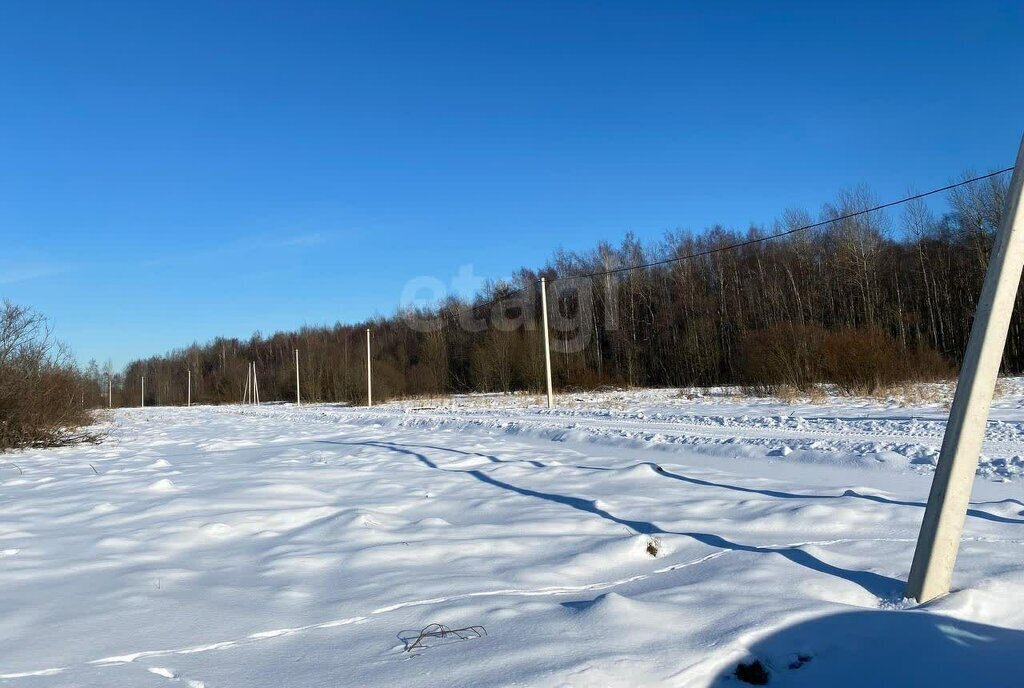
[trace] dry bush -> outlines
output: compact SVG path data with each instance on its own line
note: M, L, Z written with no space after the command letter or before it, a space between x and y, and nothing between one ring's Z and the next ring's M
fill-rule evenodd
M898 386L894 394L903 405L912 406L920 406L932 404L948 405L950 401L949 395L938 385L919 382L909 382Z
M761 395L777 395L786 388L803 392L809 391L817 380L817 362L825 330L816 326L801 325L794 323L781 323L774 327L745 332L740 341L740 366L746 392Z
M786 403L792 404L802 400L804 396L801 391L789 385L780 385L772 395L775 398Z
M828 399L828 395L824 386L820 384L815 384L807 391L807 398L810 403L817 404L822 404Z
M806 395L821 395L820 383L833 383L841 393L876 395L901 384L947 379L953 375L952 367L939 353L927 347L909 348L878 328L843 328L830 331L820 327L784 323L773 327L744 333L740 343L741 369L746 393L793 399Z
M909 381L918 382L945 378L952 374L950 365L935 351L924 347L913 349L902 346L896 339L876 328L845 328L827 333L823 340L820 358L821 374L824 379L835 384L843 393L874 395Z
M0 451L14 448L55 446L92 438L77 429L90 422L90 413L84 408L82 378L65 350L53 340L45 318L31 309L4 302L0 312Z
M572 393L583 391L595 391L607 386L606 381L599 375L597 371L587 366L586 361L579 357L573 357L559 362L559 366L555 372L554 386L565 392Z
M993 399L999 399L1008 395L1011 391L1003 379L997 378L997 380L993 392Z

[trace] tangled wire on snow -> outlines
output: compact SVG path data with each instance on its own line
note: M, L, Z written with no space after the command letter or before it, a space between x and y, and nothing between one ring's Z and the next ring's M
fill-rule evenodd
M482 626L476 625L454 629L442 624L433 623L418 631L403 631L399 633L399 637L405 644L404 651L412 653L416 650L423 650L429 648L425 641L434 638L450 642L480 638L487 635L486 629Z

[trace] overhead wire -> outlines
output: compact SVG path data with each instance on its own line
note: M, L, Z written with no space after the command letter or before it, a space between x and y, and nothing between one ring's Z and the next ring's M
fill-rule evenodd
M948 191L1010 172L1015 168L1012 166L923 192L914 194L867 208L767 235L690 253L645 263L619 267L577 275L570 275L548 279L546 284L551 284L561 281L589 279L656 267L699 258L773 240L852 219ZM480 309L485 309L524 293L529 288L539 284L541 280L535 280L523 286L482 303L473 304L453 314L457 319L466 313L474 313Z

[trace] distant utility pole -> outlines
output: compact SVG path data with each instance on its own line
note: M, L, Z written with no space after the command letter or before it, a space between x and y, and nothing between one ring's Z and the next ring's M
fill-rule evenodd
M110 375L108 375L108 409L112 409L112 379Z
M366 328L367 359L367 407L372 407L372 371L371 348L371 335L370 328Z
M192 370L188 369L188 383L187 402L187 406L190 407L191 405L191 371Z
M257 376L256 365L255 360L252 364L253 392L253 401L254 405L260 405L260 400Z
M546 278L541 277L541 293L542 309L543 335L545 354L545 366L546 382L547 404L547 408L553 408L553 395L551 365L547 302L546 293Z
M299 363L299 351L296 347L295 352L295 364L296 386L296 405L301 406L300 384Z
M958 381L906 589L906 596L924 602L948 593L950 586L995 386L1024 263L1024 205L1021 201L1024 193L1024 139L1022 139L1008 193L1002 221L993 247Z
M144 408L145 406L145 378L143 375L141 378L141 407Z
M250 364L247 368L247 375L245 385L243 392L243 396L241 404L247 404L249 399L251 387L251 381L252 369Z

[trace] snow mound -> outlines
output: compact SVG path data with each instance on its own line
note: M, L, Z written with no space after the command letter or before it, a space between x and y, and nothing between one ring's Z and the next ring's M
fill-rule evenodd
M839 400L788 405L714 393L681 396L670 390L621 390L562 398L572 405L549 410L522 396L453 401L409 414L398 405L367 409L328 405L116 410L104 444L20 452L0 474L0 588L11 605L0 617L0 684L30 682L33 687L174 685L181 686L433 686L441 676L448 685L736 686L737 663L757 661L771 673L771 685L1015 685L1024 629L1024 393L996 404L954 574L955 593L926 606L899 600L918 534L945 422L942 408L907 408ZM485 627L486 640L438 644L413 661L393 645L400 632L433 624ZM782 446L793 450L783 458L768 455Z

